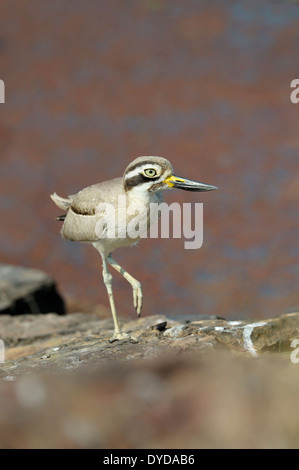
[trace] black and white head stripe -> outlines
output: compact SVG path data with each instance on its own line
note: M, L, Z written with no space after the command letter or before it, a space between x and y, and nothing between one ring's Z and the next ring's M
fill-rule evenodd
M154 184L156 185L163 182L168 175L172 173L172 167L169 161L161 157L138 157L129 165L125 171L123 178L124 178L124 185L126 190L130 189L137 186L142 186L145 190L149 190Z
M147 164L142 163L144 164L139 164L133 169L125 173L125 180L128 180L137 175L143 175L148 177L150 177L146 175L145 171L151 169L155 170L156 174L150 178L152 179L156 178L156 179L160 178L162 172L163 174L164 172L160 165L159 165L152 163L145 163Z

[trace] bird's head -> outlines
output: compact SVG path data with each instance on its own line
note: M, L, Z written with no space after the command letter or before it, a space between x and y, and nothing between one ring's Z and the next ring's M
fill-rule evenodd
M156 192L164 189L175 188L190 191L209 191L219 189L215 186L191 180L174 175L171 163L165 158L154 156L143 156L137 158L129 164L124 173L123 177L124 187L126 191L136 188L150 192Z

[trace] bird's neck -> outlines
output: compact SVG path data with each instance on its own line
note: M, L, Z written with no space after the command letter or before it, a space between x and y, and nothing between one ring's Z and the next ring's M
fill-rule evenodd
M128 204L134 203L143 204L147 205L151 203L158 203L163 201L163 197L161 192L160 191L156 192L150 192L141 188L137 186L136 187L129 189L131 190L126 193L127 194L127 198Z

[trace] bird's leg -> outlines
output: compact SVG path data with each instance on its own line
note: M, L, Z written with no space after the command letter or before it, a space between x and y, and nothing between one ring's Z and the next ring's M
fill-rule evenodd
M108 270L107 265L106 259L102 255L103 267L103 278L107 291L109 299L114 325L114 333L110 341L120 340L125 339L130 339L130 335L129 335L121 330L118 320L115 304L113 295L112 284L112 276Z
M133 296L134 306L137 312L137 315L140 316L142 308L143 302L143 296L142 287L141 283L132 276L127 272L109 255L107 258L107 262L123 276L131 285L133 289Z

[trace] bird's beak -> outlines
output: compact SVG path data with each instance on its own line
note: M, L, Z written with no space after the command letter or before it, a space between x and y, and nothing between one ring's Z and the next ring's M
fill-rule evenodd
M165 179L163 183L165 183L171 188L176 188L189 191L209 191L218 189L218 187L211 185L199 182L194 181L176 176L175 175L171 175Z

